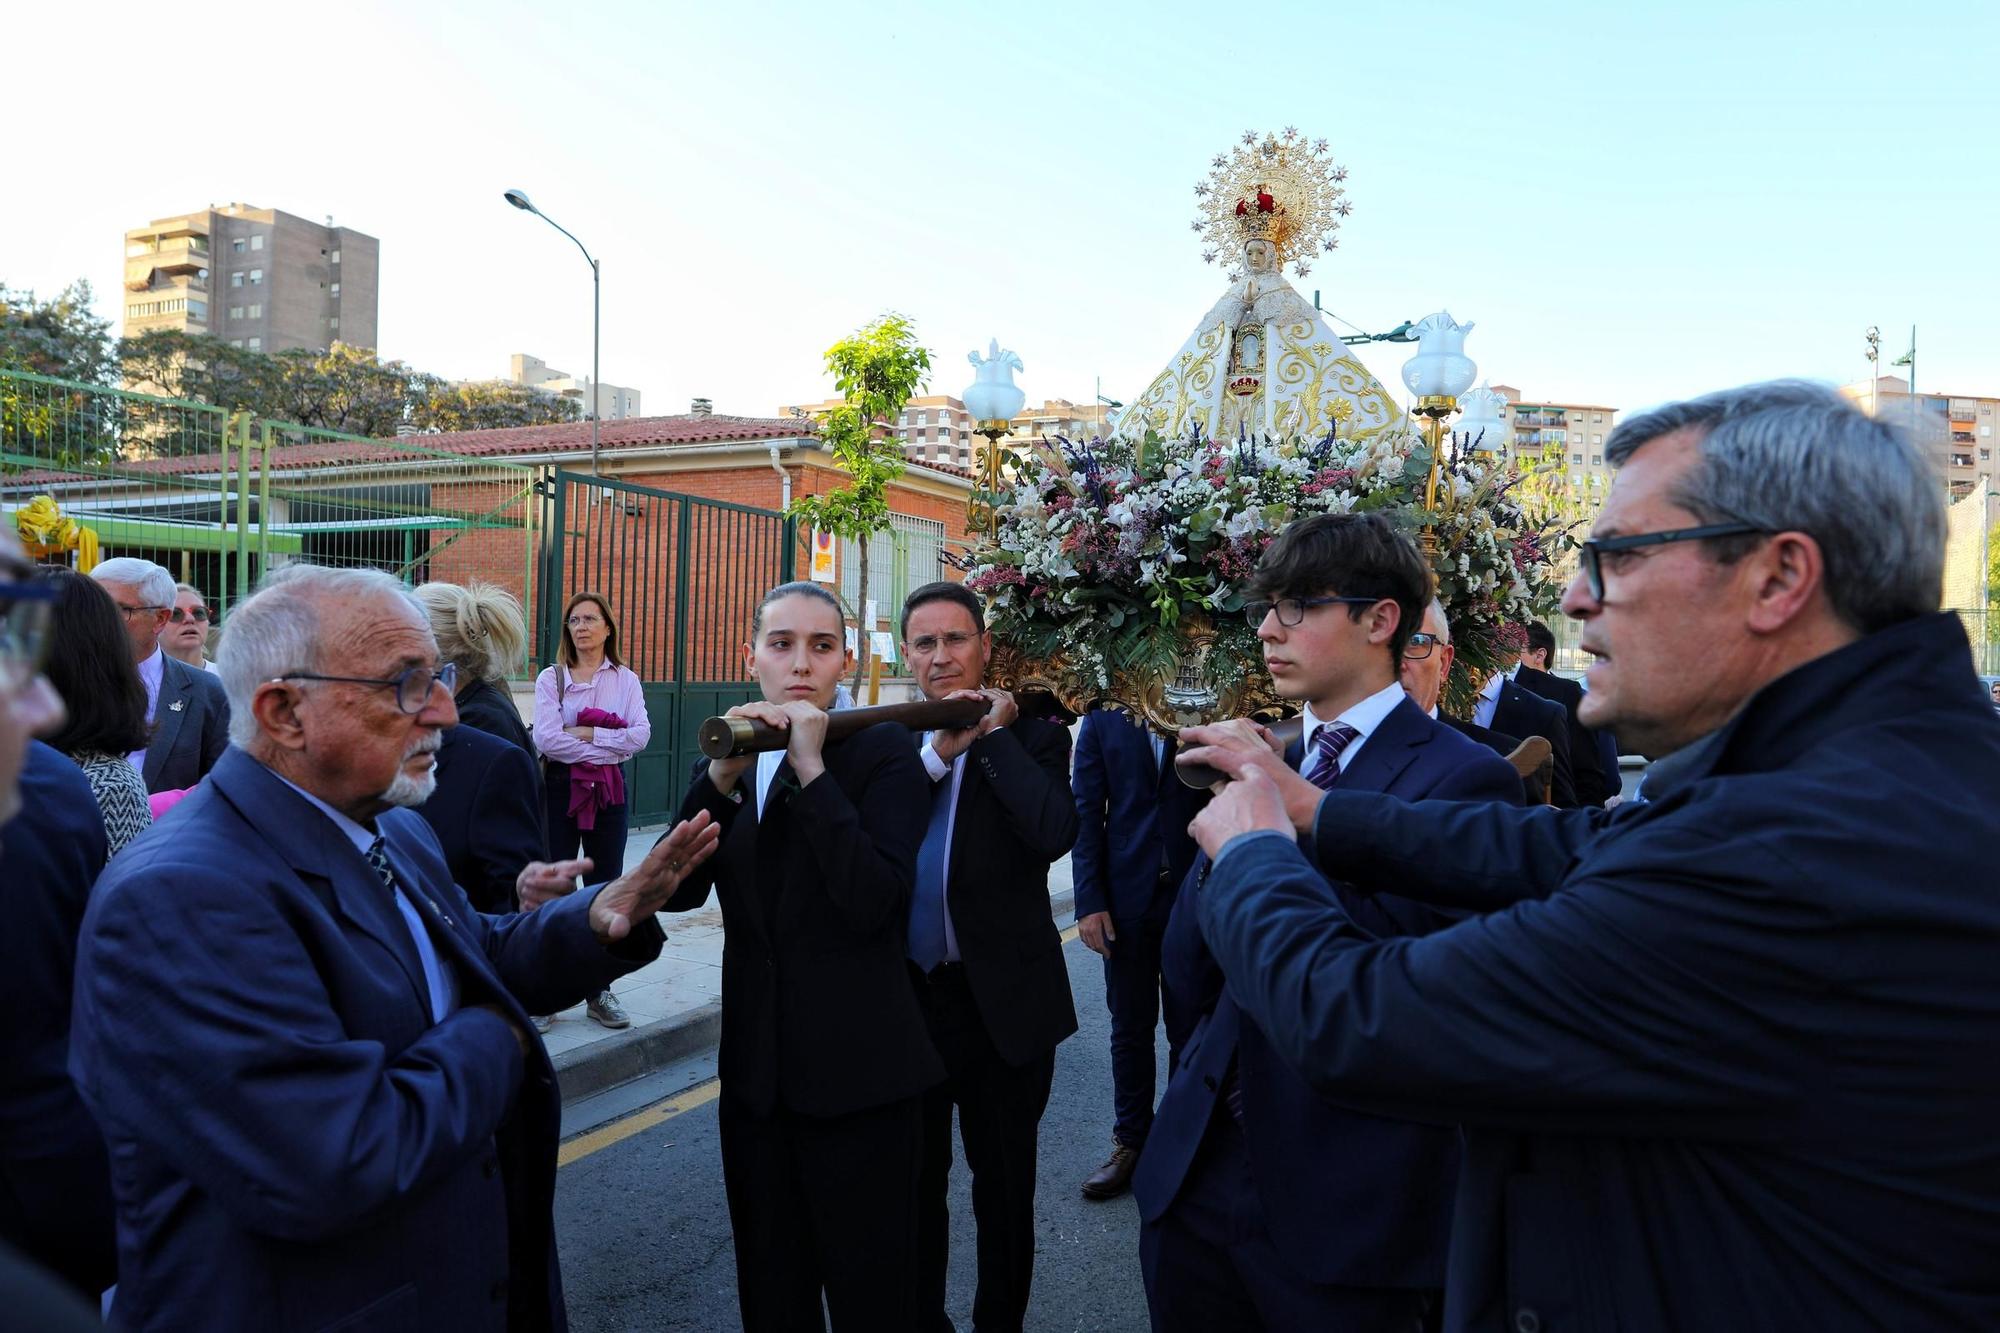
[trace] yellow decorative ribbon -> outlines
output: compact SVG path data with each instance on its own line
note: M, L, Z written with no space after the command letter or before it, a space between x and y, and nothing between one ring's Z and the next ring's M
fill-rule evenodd
M99 539L95 531L62 514L51 495L38 495L14 514L18 534L29 556L38 559L75 552L78 572L89 573L101 559Z

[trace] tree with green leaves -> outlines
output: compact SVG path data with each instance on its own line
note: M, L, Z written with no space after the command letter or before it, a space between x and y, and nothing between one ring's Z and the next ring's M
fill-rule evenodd
M420 430L445 432L510 428L576 421L583 415L579 401L508 381L447 382L434 376L420 374L411 378L409 422Z
M845 402L821 418L821 434L839 467L849 475L851 481L839 490L795 500L788 514L858 545L858 602L864 608L870 596L870 544L873 535L892 526L886 488L904 469L904 454L892 428L908 399L926 385L932 354L918 343L913 325L905 317L890 312L828 348L825 364ZM860 658L857 654L855 684L860 683ZM873 625L861 626L862 644Z
M108 322L92 312L93 293L89 281L79 279L45 302L32 291L9 289L0 283L0 367L91 384L110 384L118 367Z

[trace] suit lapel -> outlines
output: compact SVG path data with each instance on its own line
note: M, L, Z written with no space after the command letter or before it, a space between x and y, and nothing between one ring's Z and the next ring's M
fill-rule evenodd
M172 749L188 710L193 693L192 685L185 673L189 668L163 653L161 680L154 718L154 730L149 740L143 765L143 775L150 789L159 776L161 768Z
M1428 740L1428 734L1420 724L1427 719L1410 700L1401 699L1370 735L1350 764L1343 770L1338 786L1344 790L1383 791L1414 761L1416 747Z

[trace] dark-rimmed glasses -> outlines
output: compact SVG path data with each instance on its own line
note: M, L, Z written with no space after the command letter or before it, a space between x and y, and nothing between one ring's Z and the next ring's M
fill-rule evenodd
M1579 548L1579 566L1584 575L1593 601L1603 601L1605 592L1601 562L1602 556L1646 547L1728 536L1768 534L1771 530L1749 523L1733 522L1599 539L1586 540Z
M1410 634L1401 656L1406 660L1424 660L1430 656L1438 644L1438 635L1420 631Z
M13 689L31 679L41 668L48 641L47 632L57 594L54 588L40 579L17 577L0 581L0 684Z
M1323 605L1340 604L1372 606L1384 598L1328 595L1302 598L1290 597L1267 601L1246 602L1242 607L1246 620L1252 628L1260 627L1265 617L1275 610L1280 625L1289 628L1302 624L1307 611Z
M140 605L128 606L121 603L115 603L124 618L129 619L138 615L162 611L172 611L170 607L158 605Z
M361 684L381 688L395 688L397 707L406 714L418 714L428 704L434 685L442 685L448 695L455 693L458 670L455 663L446 663L437 668L412 667L391 678L360 678L300 672L289 673L268 679L269 684L293 681L313 681Z

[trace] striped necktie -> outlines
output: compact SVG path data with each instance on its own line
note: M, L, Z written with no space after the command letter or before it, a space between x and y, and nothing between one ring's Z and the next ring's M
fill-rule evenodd
M1323 789L1331 789L1338 781L1340 774L1339 755L1361 735L1356 729L1344 723L1323 724L1314 734L1309 762L1303 766L1307 779Z

